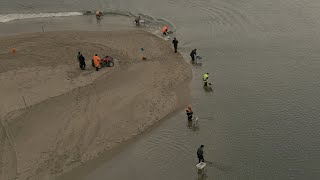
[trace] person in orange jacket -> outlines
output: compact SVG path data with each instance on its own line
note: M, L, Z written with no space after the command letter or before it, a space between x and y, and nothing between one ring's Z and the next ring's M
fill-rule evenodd
M168 31L168 26L164 26L162 29L162 33L165 35L167 35Z
M96 69L96 71L99 71L100 67L101 59L96 53L94 57L93 55L92 62L93 60L93 64Z

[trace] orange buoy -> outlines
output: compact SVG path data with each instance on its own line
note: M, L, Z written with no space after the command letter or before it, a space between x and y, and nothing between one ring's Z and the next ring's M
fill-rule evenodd
M167 30L168 32L168 26L164 26L162 29L162 33L166 32Z
M12 48L11 51L12 53L16 53L16 48Z

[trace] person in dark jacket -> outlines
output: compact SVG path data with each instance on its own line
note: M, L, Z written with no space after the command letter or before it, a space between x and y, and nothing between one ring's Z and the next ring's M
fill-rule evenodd
M192 63L194 63L196 55L197 55L196 51L198 50L196 49L192 50L192 52L190 54L192 61L191 59Z
M187 106L186 109L186 113L188 120L188 121L192 121L193 112L191 108L191 106Z
M79 58L80 68L83 70L85 70L86 65L84 56L81 54L80 54Z
M135 22L138 27L140 24L141 17L139 16L138 15L135 19Z
M172 42L174 46L174 50L176 54L177 52L178 43L179 43L177 39L176 38L175 36Z
M198 148L197 152L197 156L199 160L199 164L201 162L204 162L204 157L203 156L204 152L203 151L204 145L202 145Z

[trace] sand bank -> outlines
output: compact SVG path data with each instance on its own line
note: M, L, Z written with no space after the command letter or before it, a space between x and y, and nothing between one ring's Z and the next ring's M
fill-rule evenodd
M4 180L13 178L22 179L46 179L55 174L65 172L80 164L97 157L102 153L133 137L142 132L168 114L185 105L189 100L188 84L191 78L191 70L180 54L173 53L171 44L149 33L141 31L99 32L60 32L34 33L0 38L0 97L1 101L0 108L1 123L0 128L0 179ZM102 69L97 73L90 65L90 59L94 53L113 56L116 60L115 67ZM79 50L86 56L87 70L81 71L77 65L76 55ZM145 48L146 61L141 60L141 47ZM17 53L13 55L9 50L15 46Z

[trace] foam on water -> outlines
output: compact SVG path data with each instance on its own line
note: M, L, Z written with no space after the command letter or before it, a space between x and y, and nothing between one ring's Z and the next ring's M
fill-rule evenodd
M72 16L76 16L83 15L83 13L81 12L60 12L56 13L47 13L29 14L0 14L0 22L4 23L5 22L13 21L14 20L25 19L36 18L53 17L61 17Z

